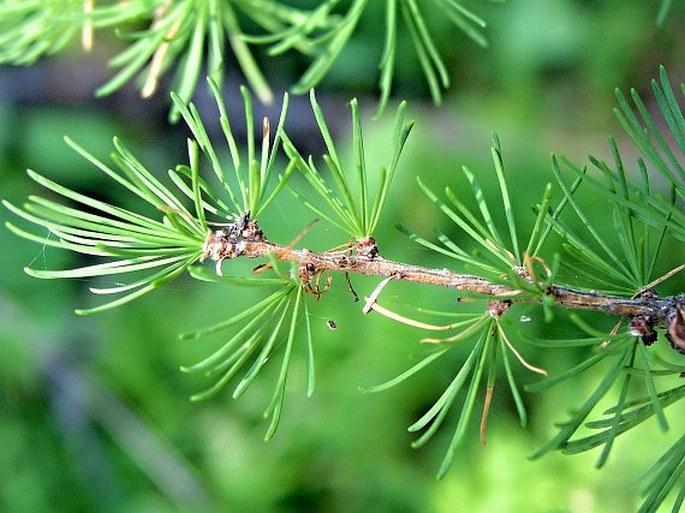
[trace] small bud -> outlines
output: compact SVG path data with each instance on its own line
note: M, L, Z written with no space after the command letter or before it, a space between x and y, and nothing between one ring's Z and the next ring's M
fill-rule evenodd
M489 316L493 318L499 318L506 314L512 305L512 301L508 300L498 300L489 302L488 307L486 311Z
M373 260L379 257L379 250L373 237L369 236L365 238L358 241L356 247L357 256L368 259Z
M685 354L685 318L683 311L680 307L676 307L675 314L668 327L666 332L666 336L673 348L679 352Z
M632 318L629 328L629 333L633 336L640 337L645 346L651 346L657 339L657 333L654 328L653 322L647 315L637 315Z
M655 290L651 288L647 288L643 290L636 296L642 299L646 299L653 300L658 298L659 297Z

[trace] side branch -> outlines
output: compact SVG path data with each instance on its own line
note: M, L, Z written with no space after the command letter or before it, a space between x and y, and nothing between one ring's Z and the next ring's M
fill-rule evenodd
M524 295L524 291L487 280L479 276L457 273L445 268L437 269L388 260L379 255L372 238L359 242L348 250L318 253L307 249L295 249L268 241L256 224L245 217L230 228L210 233L205 244L205 257L215 261L219 273L222 260L240 257L254 258L274 256L279 261L297 263L301 280L306 282L326 271L370 276L389 277L402 281L449 288L459 291L479 294L514 302L541 302L541 296ZM603 313L637 319L651 326L668 327L676 321L680 310L685 310L685 294L661 298L649 290L635 297L631 298L580 290L553 284L545 290L543 294L553 298L555 304L568 308L598 311Z

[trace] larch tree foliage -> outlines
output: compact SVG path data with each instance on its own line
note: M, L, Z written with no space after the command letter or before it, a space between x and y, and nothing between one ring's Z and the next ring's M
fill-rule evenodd
M322 0L310 9L280 0L213 0L45 1L11 0L0 4L0 64L29 65L80 37L86 51L96 44L99 31L114 31L128 46L109 61L114 75L94 93L106 96L136 78L143 98L155 94L161 75L175 73L169 121L185 123L193 134L187 141L188 161L174 166L164 178L155 175L116 137L109 161L68 138L65 143L133 198L124 207L91 197L29 169L28 175L46 191L20 205L2 202L15 216L6 228L36 243L85 255L87 264L71 269L50 270L26 267L27 274L42 279L121 277L115 286L90 288L103 301L75 313L83 316L112 309L144 296L186 273L199 281L224 284L232 291L247 286L261 290L262 298L240 312L213 325L179 335L192 340L220 333L224 342L200 361L182 367L183 372L205 374L208 384L192 401L227 393L239 398L268 366L278 366L271 400L265 406L266 440L275 435L284 410L284 398L296 346L305 349L306 395L314 394L316 349L310 313L327 300L326 291L337 283L349 290L349 303L335 306L413 326L420 342L430 349L419 361L389 381L362 390L376 394L408 380L458 347L470 348L431 407L407 428L417 436L412 445L421 448L441 429L452 429L437 476L446 475L472 424L477 424L484 444L493 393L511 393L522 427L528 422L523 392L540 391L599 367L604 370L592 389L567 411L560 407L556 434L532 455L537 458L552 450L572 454L602 447L597 466L602 467L620 435L653 418L663 431L669 429L669 408L685 397L685 292L663 296L657 291L685 270L685 262L657 276L664 240L674 240L682 261L685 254L685 121L682 108L685 85L672 83L663 66L652 83L649 103L635 91L616 91L616 117L633 145L628 152L609 139L610 160L591 157L586 166L552 155L553 182L540 183L530 220L519 220L512 205L529 199L513 198L500 139L492 133L490 170L457 169L469 187L455 189L446 176L443 190L434 190L417 177L416 186L453 227L451 232L420 233L399 224L397 236L407 238L443 259L440 269L392 259L374 240L406 142L414 128L406 102L390 107L400 38L409 42L436 105L451 81L427 14L438 13L479 45L486 46L483 20L456 0L383 0L382 51L379 62L377 117L394 109L394 129L387 135L393 146L380 168L369 167L358 100L350 100L352 158L345 159L329 129L326 114L317 101L315 87L335 65L374 1ZM326 151L321 155L307 155L285 128L290 96L284 94L279 120L253 120L253 94L262 102L277 102L253 52L258 45L269 56L299 54L310 62L290 94L306 94ZM655 511L666 501L677 512L685 499L685 434L645 466L641 512ZM306 226L294 240L284 240L261 224L262 214L284 195L291 195L320 222ZM541 324L562 316L577 328L568 338L535 337L522 333L509 314L521 303L539 305ZM450 289L455 300L435 311L406 299L389 306L382 291L394 281ZM236 140L221 85L230 63L240 67L249 87L241 88L248 140ZM521 356L522 343L550 353L562 348L585 348L585 360L554 375ZM191 97L206 73L224 138L212 140ZM338 247L317 252L304 246L303 239L325 223L341 233ZM604 219L593 219L578 192L584 190L606 205ZM376 284L371 293L361 298L353 285L360 275ZM491 172L498 186L494 196L485 193L478 180ZM252 259L252 272L235 275L233 260ZM586 312L599 312L613 321L595 325ZM667 359L653 351L653 343L674 348ZM531 372L532 379L520 384L517 365ZM456 426L442 426L450 412L458 412ZM658 21L666 20L670 1L663 1ZM605 397L618 398L610 409L598 407Z

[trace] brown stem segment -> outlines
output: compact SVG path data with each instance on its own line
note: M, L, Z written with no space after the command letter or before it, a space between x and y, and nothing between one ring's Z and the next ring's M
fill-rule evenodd
M223 260L241 257L253 258L273 256L280 261L297 262L300 276L304 282L320 277L321 273L328 271L368 276L391 277L396 280L449 288L459 291L486 295L495 298L509 299L513 302L541 302L540 296L516 298L522 291L473 275L456 273L446 268L440 269L429 268L385 259L380 256L372 238L363 239L346 251L326 252L320 253L304 249L295 249L268 241L249 216L244 216L228 229L219 230L209 234L205 243L204 257L217 261L217 270ZM633 298L611 295L593 291L582 291L559 285L552 285L545 290L545 295L550 296L555 304L568 308L598 311L608 314L643 319L650 326L666 327L673 323L680 309L685 311L685 294L661 298L651 291L647 291ZM319 296L318 284L312 292ZM308 288L312 283L304 283Z

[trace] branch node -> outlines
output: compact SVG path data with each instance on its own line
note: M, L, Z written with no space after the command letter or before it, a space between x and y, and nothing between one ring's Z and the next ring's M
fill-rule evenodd
M494 301L490 301L486 310L486 313L492 318L496 319L501 317L508 312L512 305L512 300L496 300Z
M365 258L369 260L374 260L381 257L380 256L379 250L374 238L370 236L367 236L357 242L356 247L356 252L358 257Z
M657 339L657 333L654 328L654 323L650 316L644 315L636 315L631 320L629 327L629 333L633 336L641 338L644 345L649 346L653 344Z
M250 243L259 243L268 242L257 222L250 220L250 212L246 211L239 217L234 222L230 223L224 228L208 233L205 239L202 250L201 260L210 259L217 262L217 274L221 275L220 268L221 262L226 259L233 259L242 256L250 256L247 252L247 245Z

